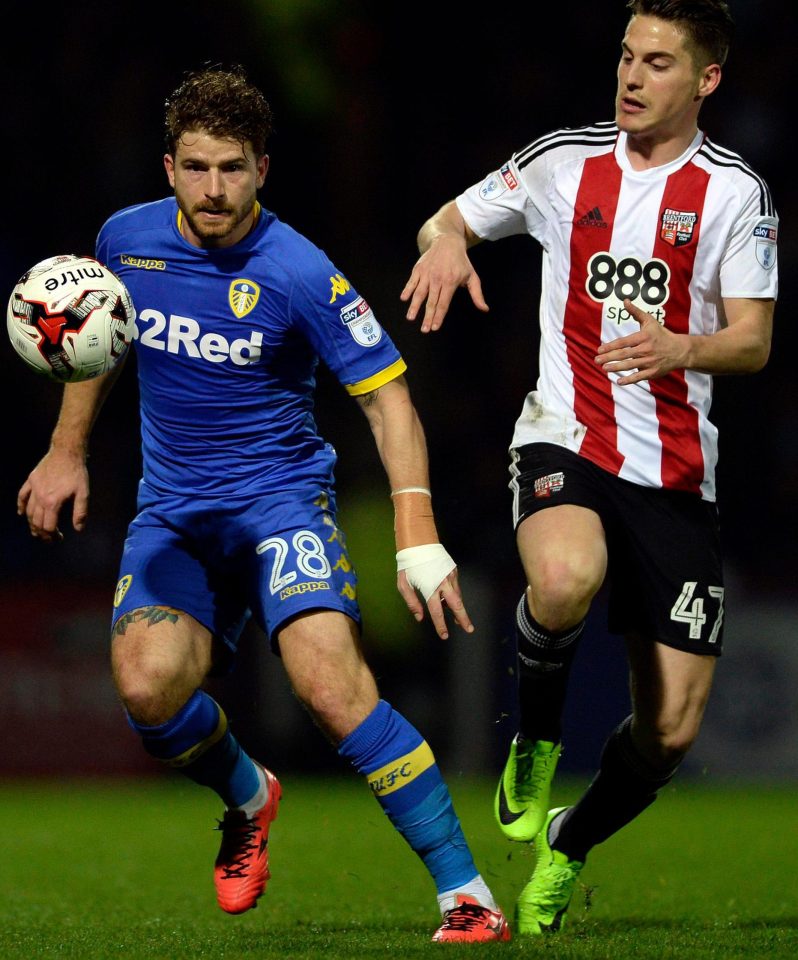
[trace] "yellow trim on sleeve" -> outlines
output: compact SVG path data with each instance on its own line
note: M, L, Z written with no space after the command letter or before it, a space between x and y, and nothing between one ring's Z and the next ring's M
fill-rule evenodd
M407 366L403 359L399 358L398 360L380 372L366 379L353 384L346 385L347 392L352 396L362 396L378 388L395 379L407 370Z
M425 740L416 749L366 776L371 789L376 796L381 797L396 791L407 785L425 771L435 764L435 759L429 744Z

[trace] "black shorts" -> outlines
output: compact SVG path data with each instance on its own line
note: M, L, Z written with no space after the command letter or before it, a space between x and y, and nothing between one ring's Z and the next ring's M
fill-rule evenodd
M580 505L598 513L605 531L608 552L609 600L609 629L616 634L638 633L654 638L671 647L694 653L720 656L722 646L724 593L717 505L691 493L640 486L609 473L578 454L554 444L534 443L511 450L511 482L515 529L527 517L539 510L562 504Z

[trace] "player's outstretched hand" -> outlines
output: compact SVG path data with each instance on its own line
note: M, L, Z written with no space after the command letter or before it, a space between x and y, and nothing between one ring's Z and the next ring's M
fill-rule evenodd
M424 607L416 593L417 589L425 598L432 622L440 638L447 639L449 635L444 609L448 608L459 626L469 633L474 632L474 627L467 613L459 587L456 565L442 545L435 543L405 549L398 552L397 557L398 569L397 586L415 620L422 621L424 614Z
M400 295L400 300L410 303L405 317L411 321L416 320L422 307L426 301L421 327L422 333L438 330L442 325L455 291L460 287L466 287L476 308L486 313L490 309L484 299L480 279L468 257L464 238L453 235L440 235L417 261L405 286Z
M599 347L595 362L607 373L621 373L616 382L620 385L624 385L661 378L674 369L684 367L686 362L686 339L684 335L676 334L662 326L651 314L634 305L630 300L626 299L623 306L640 325L640 330L630 335L604 343Z
M57 542L64 538L58 526L60 512L66 502L73 500L72 525L78 533L84 528L88 512L89 484L88 473L84 458L52 448L36 466L20 489L17 500L17 511L20 516L26 516L31 534L46 542Z

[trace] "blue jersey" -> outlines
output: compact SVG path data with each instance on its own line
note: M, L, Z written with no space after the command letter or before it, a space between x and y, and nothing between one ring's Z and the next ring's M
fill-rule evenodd
M125 281L137 311L136 348L139 374L144 480L154 491L213 497L244 497L331 482L335 453L319 434L312 414L315 373L320 358L353 396L365 394L400 375L407 367L367 304L318 247L258 205L255 228L238 244L224 249L201 249L187 242L179 230L180 214L174 197L121 210L103 224L95 254Z

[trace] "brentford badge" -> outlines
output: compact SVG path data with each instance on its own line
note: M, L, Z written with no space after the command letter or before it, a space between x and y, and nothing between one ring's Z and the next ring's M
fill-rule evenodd
M662 214L660 236L662 240L672 246L676 247L685 245L692 240L695 227L698 220L698 212L681 211L666 207Z
M563 489L564 481L564 475L562 471L539 478L534 481L534 494L536 498L547 498Z

